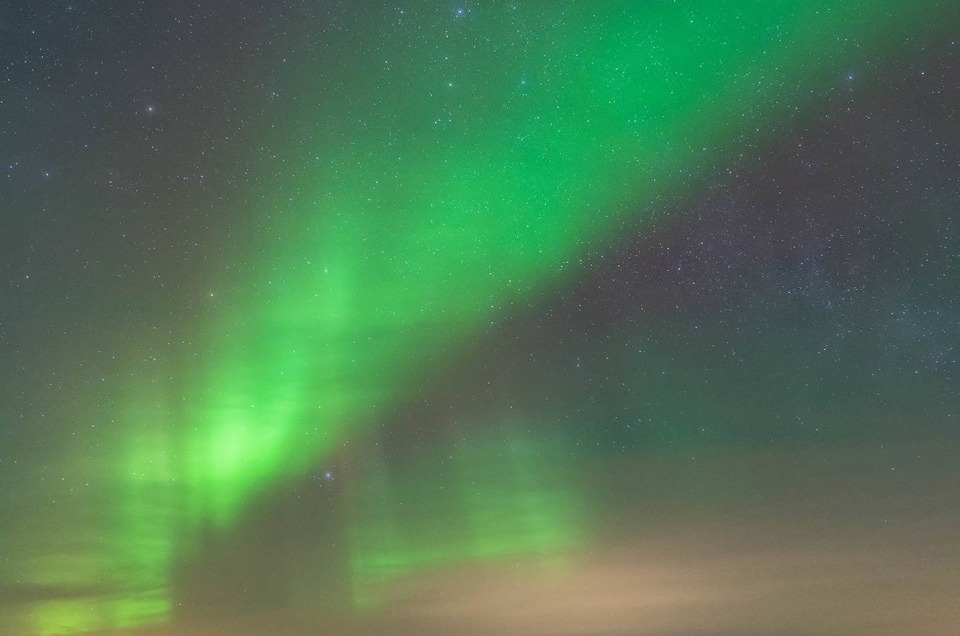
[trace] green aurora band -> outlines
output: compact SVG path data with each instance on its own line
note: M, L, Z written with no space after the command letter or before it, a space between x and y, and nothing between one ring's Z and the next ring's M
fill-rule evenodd
M269 209L255 211L255 254L222 274L229 291L204 328L210 351L175 383L163 374L138 368L128 394L122 433L105 493L117 513L89 522L100 536L93 561L72 567L91 546L48 545L46 564L21 573L27 584L84 587L96 581L116 591L30 605L21 626L31 633L52 634L128 628L171 620L171 561L197 553L202 532L229 533L241 523L245 508L331 458L393 404L411 394L475 337L513 308L576 277L579 260L637 226L656 206L817 104L814 99L859 61L918 33L934 3L885 0L742 0L735 2L610 2L486 3L473 9L468 20L450 20L449 8L422 1L401 13L395 8L368 11L301 64L285 68L279 89L293 110L271 131L294 175L275 187ZM382 584L436 564L534 554L549 561L585 540L576 487L563 478L563 451L510 433L476 440L448 469L460 488L444 494L398 485L374 462L347 490L349 555L355 607L375 605ZM462 521L442 536L430 536L411 513L397 508L401 498L412 508L440 507ZM318 73L317 59L335 60L335 67ZM502 469L488 469L495 456Z

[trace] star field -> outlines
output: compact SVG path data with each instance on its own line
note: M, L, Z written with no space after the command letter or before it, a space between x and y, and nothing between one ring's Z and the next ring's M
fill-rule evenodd
M305 1L103 2L8 2L0 15L0 635L135 634L944 634L954 630L960 401L960 9L943 0L552 2Z

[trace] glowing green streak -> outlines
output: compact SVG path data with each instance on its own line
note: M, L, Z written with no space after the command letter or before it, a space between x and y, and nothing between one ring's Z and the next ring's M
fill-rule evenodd
M448 55L387 37L357 60L332 96L326 83L310 89L311 66L297 84L298 101L323 106L290 114L299 135L285 155L303 174L276 193L277 206L263 222L268 234L233 314L218 321L219 337L188 446L189 480L194 490L194 521L228 526L249 498L286 475L302 472L342 442L346 431L416 385L462 342L511 305L575 269L578 257L616 232L633 202L652 200L686 183L719 156L728 158L776 118L792 111L810 82L839 81L848 64L837 62L888 29L901 31L919 11L915 3L840 1L813 4L794 0L753 0L736 3L554 3L545 24L536 10L493 4L476 15L494 26L445 35L453 27L438 19L423 20L415 42L450 42ZM389 35L398 16L389 14L370 28ZM515 28L526 19L537 26L536 32Z
M252 270L254 303L241 301L243 323L227 322L221 365L216 366L198 456L215 460L212 472L197 471L192 481L215 506L204 515L219 525L229 524L246 499L285 473L302 471L338 445L348 428L411 389L462 341L514 303L559 279L584 251L614 234L632 202L650 200L684 183L721 156L728 157L776 117L791 110L808 81L840 80L836 60L917 8L899 3L834 2L813 7L809 2L765 1L673 7L634 3L568 4L533 37L504 33L464 35L463 48L450 54L469 71L446 80L421 70L431 67L433 53L384 47L369 58L396 60L390 69L363 67L356 84L325 110L299 117L342 122L332 133L306 129L324 161L277 195L280 204L264 251L269 256ZM357 603L370 602L378 583L433 564L571 546L577 514L561 492L512 491L488 476L459 496L469 529L442 540L418 541L390 499L409 504L410 497L393 494L388 481L376 480L376 513L355 522L352 552ZM378 93L387 95L386 105L361 106ZM836 24L843 27L843 38L823 38ZM236 358L262 348L254 361ZM425 34L426 41L442 41L438 32Z
M936 21L933 1L861 0L743 0L739 2L557 2L539 8L532 3L485 3L466 24L455 26L432 1L409 7L403 19L391 8L366 16L365 29L330 38L326 65L314 59L281 83L283 92L298 95L282 113L283 172L291 175L257 223L264 235L259 250L231 283L241 288L209 324L211 351L186 394L145 398L140 386L130 393L138 412L126 413L116 520L95 522L111 538L92 552L115 570L104 578L102 566L74 562L75 550L57 543L48 546L55 568L36 558L24 566L34 584L82 585L106 579L118 592L95 598L49 602L31 610L31 630L45 633L90 631L165 619L170 555L192 551L190 536L209 524L228 532L251 498L316 464L345 441L347 435L424 380L465 341L514 304L575 273L582 255L636 222L658 199L694 183L698 174L760 139L770 124L802 107L808 89L839 81L868 49L915 31L918 21ZM408 535L417 524L398 515L389 481L372 479L379 499L360 501L351 528L358 602L370 601L379 582L437 563L568 547L578 538L576 498L532 485L546 469L522 453L507 463L521 479L516 493L481 468L485 460L463 459L459 471L476 474L477 490L466 489L467 478L452 479L461 513L440 509L461 524L435 547Z
M61 483L77 493L59 495L56 516L38 530L53 533L54 546L46 545L41 553L28 557L29 567L23 583L40 591L40 597L50 594L49 590L60 590L64 598L39 599L25 603L17 633L47 635L130 629L167 620L170 614L169 568L178 544L182 515L170 425L169 388L158 368L149 375L141 370L134 392L139 399L127 406L124 419L127 434L112 451L116 464L96 466L102 474L85 474L77 470ZM103 508L103 498L107 496L116 507ZM0 619L0 635L6 625Z

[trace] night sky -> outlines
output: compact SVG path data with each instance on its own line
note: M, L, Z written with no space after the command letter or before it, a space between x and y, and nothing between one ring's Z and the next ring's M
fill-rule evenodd
M954 0L404 0L0 1L0 636L97 635L695 636L960 634L960 7Z

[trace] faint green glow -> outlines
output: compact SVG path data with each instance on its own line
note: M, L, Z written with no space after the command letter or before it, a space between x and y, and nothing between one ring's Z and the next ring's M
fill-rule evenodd
M166 595L160 592L152 594L144 594L127 597L94 597L44 602L33 607L28 612L35 617L27 633L48 636L99 631L106 629L117 630L134 628L157 622L168 616L170 611L170 602Z
M107 625L102 599L79 599L77 600L62 600L47 602L36 610L37 619L34 624L34 632L44 635L65 634L92 631Z
M354 604L368 608L389 597L390 585L425 569L467 562L517 558L547 563L563 559L584 538L583 502L577 492L576 473L568 469L569 448L558 439L538 440L518 432L526 428L516 425L498 428L500 435L484 439L460 440L435 451L411 466L392 466L385 460L364 461L361 475L350 492L350 564Z
M171 433L172 414L169 409L169 381L155 371L152 375L141 374L137 389L138 399L127 405L125 421L128 428L119 448L115 450L118 461L105 475L114 509L102 511L94 499L76 503L90 508L90 519L78 529L66 527L62 549L33 559L31 583L43 589L56 588L71 590L78 598L34 602L27 611L30 617L25 632L46 635L135 628L168 620L171 609L169 584L171 563L179 540L182 517L175 451Z

